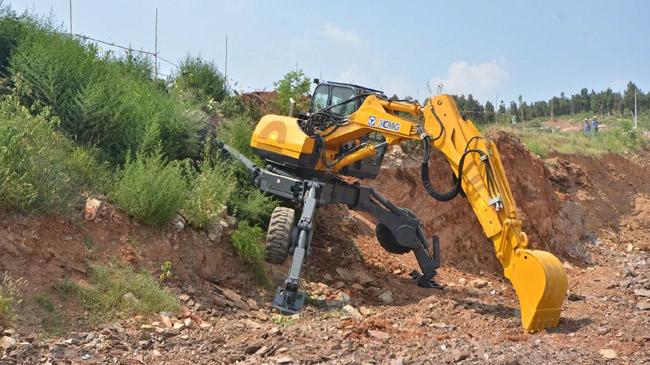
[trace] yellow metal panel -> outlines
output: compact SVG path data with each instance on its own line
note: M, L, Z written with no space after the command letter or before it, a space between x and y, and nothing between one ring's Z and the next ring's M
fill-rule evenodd
M266 150L293 158L298 159L301 154L311 154L314 148L314 140L305 134L300 128L297 122L297 119L285 116L275 115L265 115L258 123L253 133L251 140L251 147Z

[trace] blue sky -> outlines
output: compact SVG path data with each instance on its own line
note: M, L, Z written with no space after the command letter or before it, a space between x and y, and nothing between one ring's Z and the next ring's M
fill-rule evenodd
M73 31L139 49L154 50L154 11L159 8L159 53L163 57L177 62L188 53L212 59L223 71L226 33L229 41L228 75L242 90L271 89L274 82L296 66L310 76L335 81L352 82L383 89L387 94L423 98L440 83L446 92L472 94L482 100L514 100L520 94L527 100L546 99L561 92L576 93L582 88L622 90L629 79L645 91L650 90L650 1L416 1L408 2L386 1L198 1L114 0L110 1L72 0ZM28 9L40 14L52 14L56 22L67 28L69 0L4 0L17 11ZM162 63L162 72L170 73L173 67Z

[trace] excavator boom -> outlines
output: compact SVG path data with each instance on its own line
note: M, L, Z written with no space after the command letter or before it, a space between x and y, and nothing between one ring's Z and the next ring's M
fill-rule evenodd
M551 253L528 248L528 243L496 145L483 137L471 121L463 119L453 98L446 94L428 99L423 105L414 102L392 101L375 92L357 94L343 102L314 112L304 118L267 115L258 124L251 141L252 149L276 167L269 170L251 168L255 180L262 190L297 201L305 207L297 224L298 240L287 244L293 247L294 259L286 286L277 290L276 303L279 309L292 310L300 306L292 304L302 297L296 294L302 260L311 240L313 211L321 204L343 203L354 209L369 211L378 219L377 236L383 247L394 253L414 252L423 272L417 281L422 286L437 286L431 280L440 261L438 242L435 236L431 242L426 240L419 220L407 209L396 207L372 189L348 184L336 178L327 178L339 174L369 178L375 177L387 147L408 140L421 141L423 150L422 181L427 194L440 201L448 201L460 193L466 196L486 236L492 241L496 255L503 267L505 277L511 281L520 303L522 325L525 331L532 332L557 325L567 288L567 278L561 262ZM433 147L444 154L455 176L454 187L448 192L437 192L429 180L429 154ZM334 112L343 109L346 103L359 103L351 113Z

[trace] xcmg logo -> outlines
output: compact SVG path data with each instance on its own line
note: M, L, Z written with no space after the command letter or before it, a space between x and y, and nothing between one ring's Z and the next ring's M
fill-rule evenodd
M392 121L386 120L379 120L379 122L376 121L376 117L374 116L370 116L368 121L368 125L372 127L377 127L388 130L395 131L399 131L400 129L400 124L401 123Z
M392 121L386 120L380 120L378 124L378 127L389 130L395 131L399 131L400 129L400 124L401 123Z

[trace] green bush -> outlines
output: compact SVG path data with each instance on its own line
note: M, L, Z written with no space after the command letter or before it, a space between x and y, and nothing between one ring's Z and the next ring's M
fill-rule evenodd
M252 133L253 133L253 123L248 119L244 117L239 117L230 121L220 124L217 133L217 139L229 145L255 162L259 164L262 163L261 159L254 153L250 145Z
M200 167L200 172L191 183L192 184L188 198L185 202L183 208L183 215L194 228L204 228L214 222L220 210L228 204L232 200L240 200L242 197L234 197L237 187L237 182L232 169L228 167L224 161L217 160L207 157L203 161ZM205 155L209 155L209 150Z
M245 110L244 105L239 97L235 96L226 96L223 100L219 105L219 108L221 112L225 117L230 118L243 114Z
M81 194L85 191L96 192L104 190L110 182L110 177L108 167L98 163L92 151L77 146L53 129L58 119L50 117L46 109L42 114L33 116L14 99L8 99L0 102L0 167L0 208L13 210L34 211L56 211L67 212L80 206L84 202Z
M115 201L130 214L146 224L162 224L171 220L181 206L185 198L187 190L187 185L183 175L183 166L177 161L167 162L159 150L153 154L138 153L135 159L128 158L113 191L112 196Z
M310 89L310 81L304 74L302 70L290 71L280 80L274 83L275 90L277 93L276 108L281 114L286 115L289 113L290 105L290 99L292 98L297 102L296 111L305 111L307 108L307 101Z
M198 142L198 131L206 120L205 116L186 102L172 97L152 82L144 82L137 76L124 72L123 67L112 64L106 66L106 74L91 83L78 98L78 106L82 119L74 126L73 134L83 142L99 146L112 162L122 162L128 152L137 150L145 138L145 131L155 125L159 130L164 153L168 158L177 159L195 156Z
M278 206L278 202L270 196L255 188L248 185L242 185L244 186L237 195L238 199L232 201L233 210L236 217L241 220L245 220L260 226L266 226L275 207Z
M48 106L52 109L53 113L61 118L61 127L74 136L76 122L82 120L77 103L77 98L84 88L98 75L98 55L95 47L82 44L72 37L41 31L33 34L20 42L13 52L10 61L10 70L13 76L17 94L26 105Z
M262 245L262 242L264 238L264 232L260 227L252 226L246 221L240 221L238 226L231 236L232 243L235 250L241 259L248 263L256 265L261 264L264 258L264 249Z
M42 31L25 38L13 51L10 61L10 69L17 93L23 103L38 110L46 105L62 120L59 126L69 137L86 144L99 147L112 163L122 163L129 151L137 151L146 131L152 123L159 126L163 150L166 156L172 159L181 159L187 157L196 157L196 146L198 142L198 132L207 122L207 117L191 103L169 93L157 82L151 79L151 62L145 58L131 55L116 58L110 53L101 55L93 45L85 44L70 36Z
M216 65L212 62L206 61L199 57L193 57L188 55L181 63L176 77L174 81L174 88L183 91L191 93L195 99L201 103L206 103L210 98L220 103L228 94L226 80L217 69Z
M0 3L0 76L6 76L8 73L9 60L11 55L14 50L23 39L39 31L48 30L52 28L48 21L26 12L20 15L8 7L3 6L2 0Z

